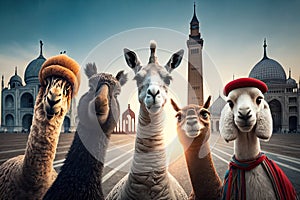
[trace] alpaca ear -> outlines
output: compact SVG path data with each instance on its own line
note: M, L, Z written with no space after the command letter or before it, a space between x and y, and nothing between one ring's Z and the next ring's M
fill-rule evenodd
M95 64L96 63L87 63L86 66L85 70L85 74L86 74L89 79L92 75L97 74L97 68Z
M172 106L177 113L180 109L173 99L171 97L171 102Z
M268 104L264 99L263 102L263 106L262 110L257 113L257 122L255 132L258 138L262 139L266 141L267 141L271 138L272 134L272 126L273 124L271 112Z
M221 113L220 122L219 128L221 136L223 137L226 142L228 142L236 139L238 134L238 130L234 122L234 116L232 111L228 104L226 104L223 109Z
M209 96L204 105L203 108L208 109L210 105L211 97L212 96Z
M125 59L129 67L133 69L135 73L136 74L141 68L140 63L136 54L132 51L126 48L124 48L124 53Z
M124 70L120 71L119 71L116 76L116 78L120 83L121 87L122 86L127 82L128 78L127 77L127 73L124 73Z
M166 65L165 66L166 69L170 74L172 71L173 70L179 66L181 62L183 57L184 51L182 48L181 50L180 50L172 55L170 59Z

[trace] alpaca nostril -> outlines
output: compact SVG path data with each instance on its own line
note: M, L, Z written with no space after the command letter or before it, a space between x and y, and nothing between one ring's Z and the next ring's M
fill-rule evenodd
M247 120L252 117L251 113L250 115L251 111L250 109L246 114L242 114L239 110L238 113L239 113L238 118L239 118L246 121Z
M50 107L54 107L53 106L61 101L61 99L55 100L57 101L53 100L55 101L52 100L48 97L47 96L47 100L50 106Z

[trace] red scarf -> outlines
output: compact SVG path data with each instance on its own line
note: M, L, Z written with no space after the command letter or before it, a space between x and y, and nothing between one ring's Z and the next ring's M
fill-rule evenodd
M229 164L229 168L226 173L225 176L223 189L222 200L228 200L233 199L246 200L245 172L253 169L261 164L268 175L271 181L278 200L292 200L297 199L297 195L295 190L291 183L287 177L274 161L270 160L264 153L260 153L256 159L249 161L239 161L233 156Z

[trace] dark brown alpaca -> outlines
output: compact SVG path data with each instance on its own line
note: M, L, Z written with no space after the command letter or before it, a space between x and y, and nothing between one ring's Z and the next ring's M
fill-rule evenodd
M193 190L190 195L189 199L219 199L222 186L222 183L215 169L210 150L209 140L210 134L210 114L208 110L210 103L211 97L209 97L203 106L195 105L192 104L180 109L175 102L171 98L171 103L177 114L176 116L178 120L177 125L177 131L180 143L183 145L185 152L185 156L188 169Z

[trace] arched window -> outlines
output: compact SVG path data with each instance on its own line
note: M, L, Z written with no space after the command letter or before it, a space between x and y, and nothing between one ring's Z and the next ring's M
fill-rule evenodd
M14 99L12 95L7 95L5 98L5 107L11 108L14 107Z
M32 124L32 119L33 115L31 114L25 114L22 119L22 126L23 130L27 132L29 131Z
M271 101L270 100L269 104L272 116L273 122L273 132L279 132L281 131L282 123L281 125L282 119L282 110L281 103L277 100L275 99Z
M70 131L70 118L67 116L65 116L63 123L64 132L66 133Z
M32 108L34 107L33 100L33 96L29 93L24 93L21 97L21 108Z
M5 121L6 126L14 126L14 118L11 114L8 114L7 116L6 114Z

